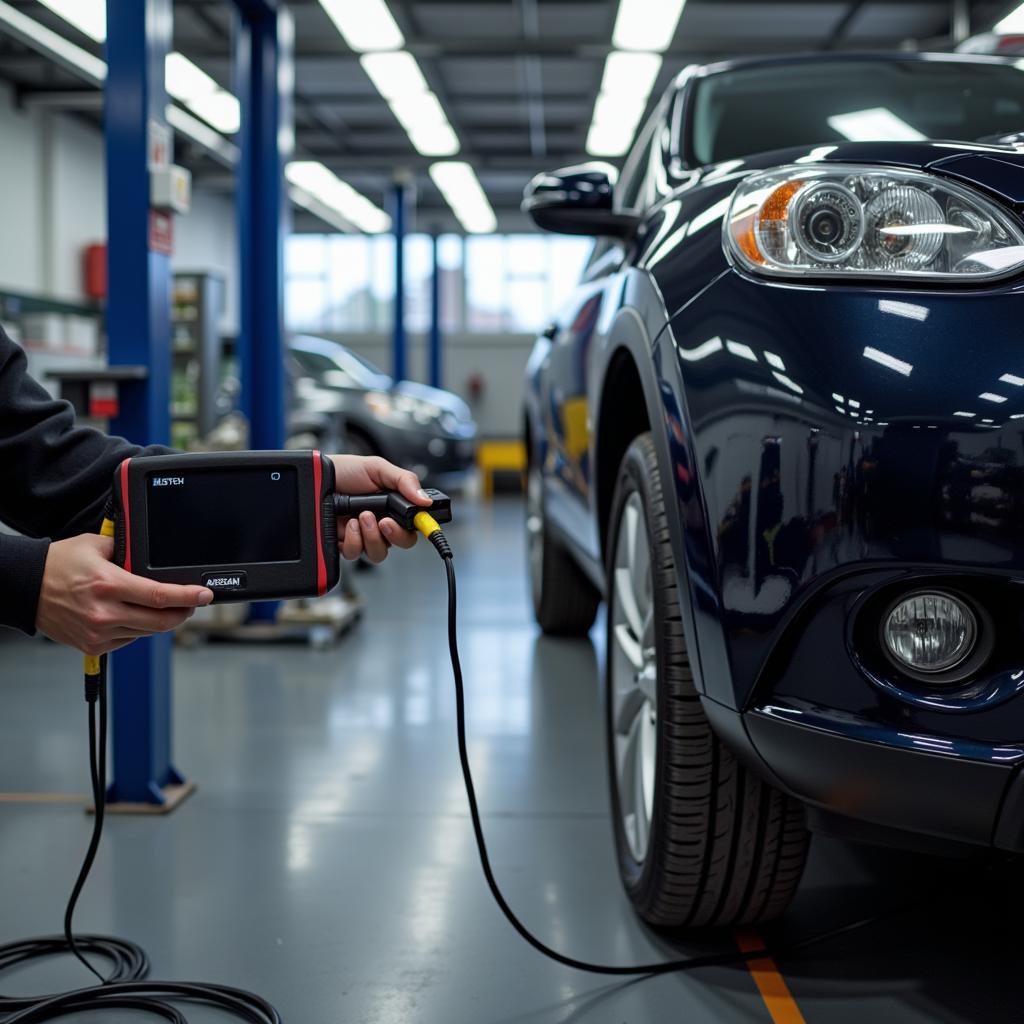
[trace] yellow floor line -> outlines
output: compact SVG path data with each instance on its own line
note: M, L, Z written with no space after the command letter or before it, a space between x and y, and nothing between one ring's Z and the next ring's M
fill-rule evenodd
M770 957L748 960L747 966L774 1024L807 1024L776 964ZM765 944L758 934L752 930L742 930L735 933L735 942L742 953L764 948Z
M90 799L84 795L70 794L35 793L0 793L0 803L71 803L84 804Z

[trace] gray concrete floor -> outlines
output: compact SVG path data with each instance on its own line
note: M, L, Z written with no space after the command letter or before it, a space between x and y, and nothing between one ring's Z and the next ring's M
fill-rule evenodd
M168 818L113 818L78 918L79 929L123 934L148 948L159 978L214 980L254 988L278 1005L287 1024L639 1024L674 1021L796 1023L800 1017L771 1015L744 965L622 984L573 972L543 960L515 936L494 908L478 870L455 752L452 686L445 644L444 576L435 554L424 546L358 578L369 609L365 620L333 650L213 645L176 652L176 761L200 792ZM610 837L598 687L600 642L539 639L528 610L518 503L506 499L486 507L463 506L450 534L458 560L472 755L495 868L510 901L540 937L575 956L619 964L733 948L730 935L672 943L640 926L618 884ZM806 1022L1022 1022L1017 944L1021 904L1016 876L817 840L801 894L788 918L767 935L785 940L907 902L918 908L813 950L778 959ZM79 794L85 790L85 732L76 656L44 642L8 638L0 643L0 790ZM79 805L0 803L0 942L55 931L90 828ZM6 995L86 982L87 976L71 962L24 970L0 981ZM203 1010L189 1010L190 1021L223 1019Z

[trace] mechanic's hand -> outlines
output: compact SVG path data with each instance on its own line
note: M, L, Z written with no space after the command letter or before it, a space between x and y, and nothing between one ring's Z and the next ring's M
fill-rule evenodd
M375 456L336 455L331 457L335 467L337 493L346 495L367 494L383 490L396 490L415 503L425 507L433 503L423 490L416 475L410 471L401 469L381 457ZM392 545L402 548L411 548L416 542L418 534L414 531L406 531L391 518L384 518L379 523L371 513L363 513L360 517L347 520L344 524L339 522L339 550L346 559L354 560L364 553L374 564L383 561Z
M207 605L213 600L213 593L208 588L159 583L133 575L111 562L114 543L111 538L87 534L52 543L49 548L43 574L36 621L37 628L52 639L91 655L100 655L117 649L140 637L175 629L192 615L195 607Z

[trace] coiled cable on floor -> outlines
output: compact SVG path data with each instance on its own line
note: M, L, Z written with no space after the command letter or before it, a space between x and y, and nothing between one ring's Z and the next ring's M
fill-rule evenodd
M208 1005L249 1024L283 1024L277 1010L259 995L229 986L205 983L147 981L150 968L149 957L139 945L117 937L73 934L74 911L98 852L105 819L106 798L108 705L106 657L86 659L85 693L89 712L89 745L90 779L94 804L93 828L88 848L67 904L64 919L64 934L20 941L0 946L0 972L34 960L71 953L99 979L99 985L47 996L0 998L0 1015L4 1015L3 1024L39 1024L86 1011L103 1010L136 1010L175 1024L189 1024L186 1016L173 1002ZM89 955L108 961L110 972L104 976L90 960Z
M435 547L444 561L448 592L448 644L455 685L457 735L459 758L480 865L492 896L508 922L523 940L544 956L562 965L588 973L617 976L657 975L739 963L791 953L826 942L876 922L886 917L913 909L909 906L894 908L887 912L855 920L793 942L774 950L767 947L741 952L727 952L630 966L602 965L576 959L558 952L533 935L519 919L506 900L494 876L484 835L468 752L464 681L458 647L457 614L457 582L451 548L437 524L425 522L416 522L417 527Z

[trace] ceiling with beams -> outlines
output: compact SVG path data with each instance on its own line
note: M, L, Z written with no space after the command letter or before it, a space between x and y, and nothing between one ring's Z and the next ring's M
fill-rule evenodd
M387 0L395 18L461 142L461 157L473 164L504 229L526 227L517 209L523 186L533 172L585 159L584 145L617 11L617 0ZM1018 4L1005 0L688 0L652 95L651 104L684 65L731 56L799 51L953 47L956 30L984 31ZM454 219L425 172L429 161L416 153L406 135L317 0L287 0L296 22L296 154L321 161L380 206L394 174L411 170L417 185L418 227L454 228ZM59 68L0 34L0 78L13 84L22 103L65 108L98 122L98 96ZM231 81L231 5L224 0L175 0L174 46L228 89ZM101 49L34 0L10 0L15 7L97 54ZM198 182L229 189L226 171L180 141L177 158L191 167ZM313 226L305 214L298 226Z

